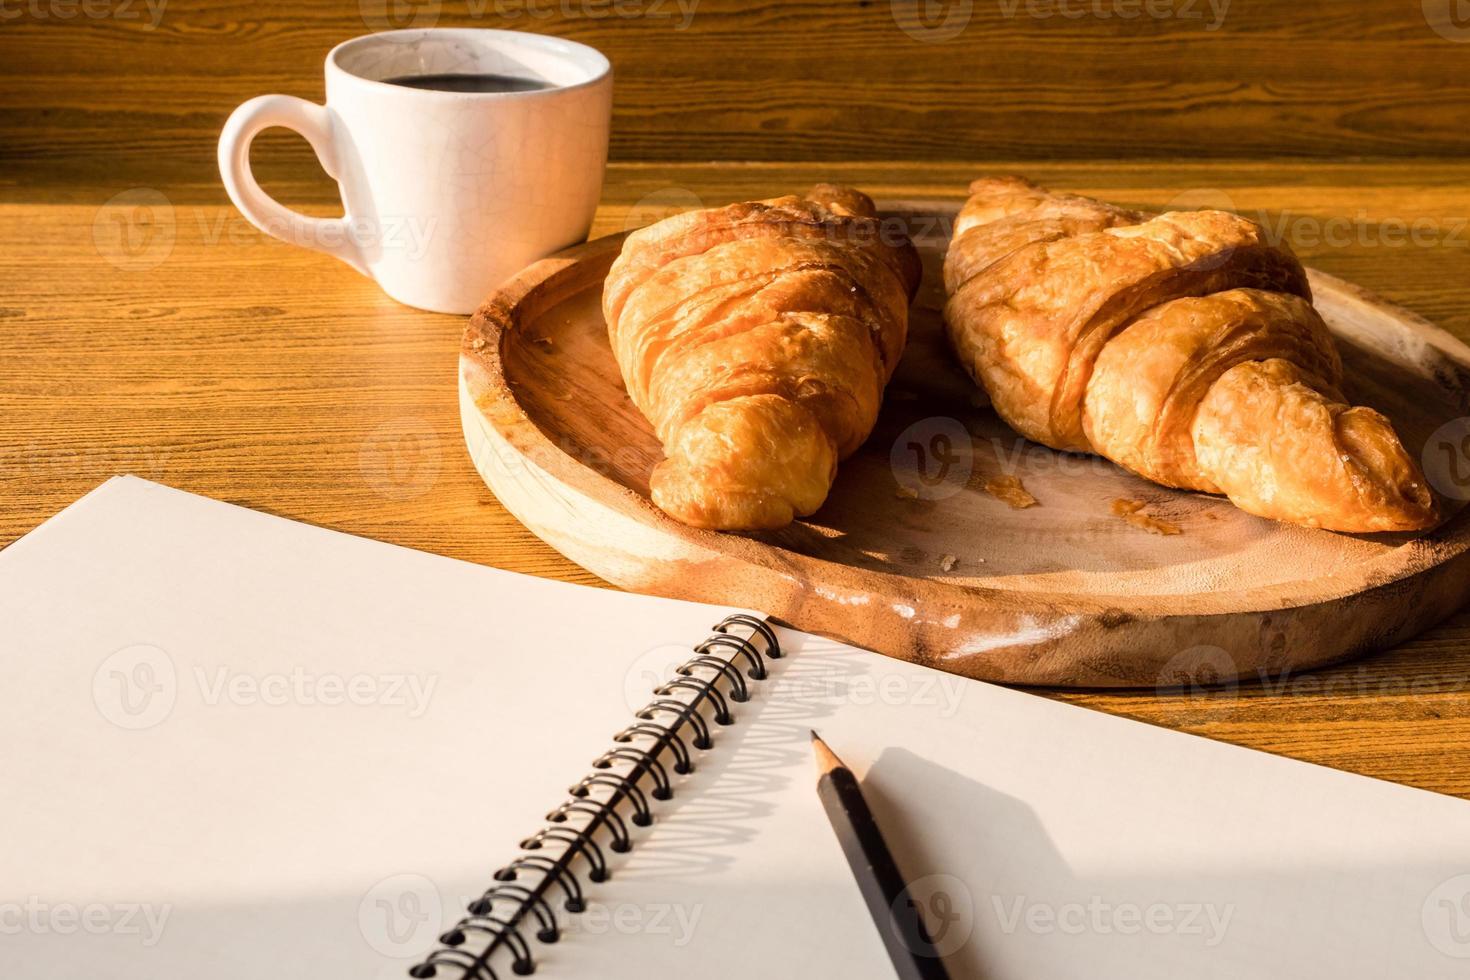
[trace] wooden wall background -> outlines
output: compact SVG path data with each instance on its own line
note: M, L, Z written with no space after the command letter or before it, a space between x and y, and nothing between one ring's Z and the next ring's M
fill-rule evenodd
M614 160L897 160L1461 156L1470 150L1470 20L1455 19L1465 0L150 0L42 0L0 0L0 180L94 178L101 159L115 181L159 179L161 172L212 180L215 139L228 110L252 95L276 90L320 99L322 55L337 41L374 29L427 24L498 27L549 32L593 44L608 53L617 69ZM269 145L270 168L298 169L310 165L305 143L282 137Z

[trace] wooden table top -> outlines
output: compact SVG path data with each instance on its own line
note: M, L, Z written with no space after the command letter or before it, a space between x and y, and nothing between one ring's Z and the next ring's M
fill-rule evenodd
M601 584L527 532L485 489L462 448L455 392L456 351L464 319L399 307L369 281L327 256L290 247L257 233L226 202L214 183L181 183L149 188L111 185L101 172L91 182L49 186L41 175L0 185L0 500L0 545L7 544L109 476L123 471L275 514L441 554L568 581ZM1359 283L1470 340L1470 164L1416 160L1387 163L1200 163L1097 162L1068 164L617 164L611 168L594 235L642 224L685 206L764 196L832 179L853 183L880 198L959 198L968 179L985 172L1020 171L1048 183L1127 204L1229 207L1266 222L1312 265ZM1070 702L1296 758L1470 798L1470 616L1464 613L1406 645L1335 668L1213 692L1047 693ZM333 213L323 178L271 182L277 197L315 213Z
M253 95L282 91L321 102L323 57L335 44L368 31L432 26L544 32L591 45L609 56L617 74L611 154L614 160L969 160L980 156L1026 159L1140 157L1183 158L1464 156L1470 149L1470 87L1464 60L1469 29L1450 0L875 0L358 0L104 0L11 0L0 13L6 53L0 60L0 161L44 168L53 177L90 177L102 157L118 179L149 181L166 167L208 175L223 114ZM271 158L307 165L311 151L302 140L268 137Z

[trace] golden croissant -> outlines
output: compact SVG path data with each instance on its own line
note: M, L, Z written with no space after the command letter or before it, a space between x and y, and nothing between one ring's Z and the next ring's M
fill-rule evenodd
M652 424L667 454L651 473L651 498L666 513L691 526L731 530L772 529L816 511L829 493L838 463L862 444L875 423L883 392L905 346L908 307L921 273L914 246L878 222L872 200L852 189L820 185L803 198L792 196L679 214L629 235L606 280L602 305L612 346L631 400Z
M1141 476L1167 486L1225 495L1239 508L1262 517L1348 532L1426 529L1439 519L1436 499L1387 419L1369 407L1350 407L1341 394L1342 364L1329 331L1313 306L1305 271L1289 249L1269 243L1259 224L1223 211L1191 211L1149 216L1077 196L1055 194L1017 177L973 182L945 262L946 322L951 342L965 368L987 391L997 412L1023 436L1057 449L1097 453Z

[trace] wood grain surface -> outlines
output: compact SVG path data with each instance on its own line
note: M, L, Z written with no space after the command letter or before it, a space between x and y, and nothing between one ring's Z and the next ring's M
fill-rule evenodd
M230 110L250 96L276 91L320 100L323 56L335 43L372 30L412 26L479 26L553 33L597 46L609 55L617 72L613 159L629 161L991 159L1450 156L1470 151L1470 78L1464 70L1470 24L1454 20L1457 0L801 0L121 0L4 0L0 19L0 165L42 179L87 172L99 150L106 150L110 172L134 183L169 175L208 180L219 129ZM268 139L259 154L289 172L309 166L309 151L299 138Z
M46 186L0 175L0 409L0 542L6 544L113 473L127 472L288 517L513 570L597 584L515 522L483 487L462 447L455 393L456 358L464 319L401 308L340 262L264 238L227 207L215 182L150 184L95 168L90 182ZM1227 203L1278 228L1309 263L1381 293L1466 339L1470 337L1470 168L1466 164L1410 161L1374 164L1108 164L620 165L612 167L595 235L647 222L676 207L764 195L835 178L888 198L960 197L965 181L979 172L1020 169L1048 184L1130 204ZM1257 748L1470 798L1470 615L1462 614L1403 647L1337 668L1210 691L1052 694L1072 702ZM314 200L317 213L331 213L319 182L274 185L287 203Z

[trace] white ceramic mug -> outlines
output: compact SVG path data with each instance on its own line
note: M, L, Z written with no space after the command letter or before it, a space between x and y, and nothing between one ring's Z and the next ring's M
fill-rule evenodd
M352 39L335 47L326 57L326 106L285 95L262 95L239 106L227 121L219 143L219 167L230 198L252 225L281 239L332 254L377 281L390 296L412 306L447 313L472 313L496 285L533 261L586 237L600 196L609 134L612 78L609 60L589 46L543 35L486 29L424 29L386 32ZM338 181L345 213L342 218L318 219L287 209L260 189L249 168L250 142L259 132L275 125L295 130L309 140L326 172ZM464 93L386 84L385 78L453 73L502 75L540 80L549 87L529 91Z

